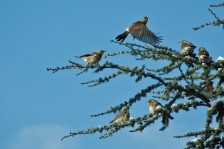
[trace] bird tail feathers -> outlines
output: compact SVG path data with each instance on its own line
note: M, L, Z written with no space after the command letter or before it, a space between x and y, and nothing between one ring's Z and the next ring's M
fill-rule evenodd
M117 36L116 39L118 41L123 42L128 35L129 34L128 31L125 31L125 32Z

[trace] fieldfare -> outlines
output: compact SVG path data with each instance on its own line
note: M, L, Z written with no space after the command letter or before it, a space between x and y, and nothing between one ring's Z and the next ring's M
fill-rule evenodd
M211 81L203 87L202 88L200 91L200 93L204 95L206 98L210 99L212 97L213 93L213 82Z
M103 50L98 50L100 51L90 53L80 56L76 56L74 57L80 58L86 62L91 65L93 64L97 64L98 66L98 63L101 59L103 54L104 54L105 51Z
M181 40L183 41L179 42L181 46L181 54L186 55L193 56L194 49L197 47L190 42L185 40Z
M160 43L162 41L162 37L161 36L157 36L147 28L146 24L148 20L148 16L145 16L144 18L139 21L138 21L134 23L128 27L126 29L124 32L116 37L116 40L119 41L123 42L130 32L130 35L131 33L133 37L145 43L151 44L152 45Z
M219 56L216 61L217 63L218 61L219 65L217 68L219 71L223 69L224 67L224 57L220 56Z
M126 108L118 114L110 123L114 124L117 123L123 123L129 121L130 117L130 114L128 108Z
M148 108L151 115L153 115L154 114L156 110L162 109L164 107L161 105L162 104L157 101L152 99L151 98L148 102ZM167 113L163 112L163 115L167 115L170 119L175 119L169 114L165 114Z
M210 59L209 54L204 47L200 47L199 49L198 58L200 63L205 64L209 64L210 63Z

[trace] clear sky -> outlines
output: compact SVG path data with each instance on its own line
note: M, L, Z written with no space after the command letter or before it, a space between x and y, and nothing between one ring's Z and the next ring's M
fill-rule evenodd
M164 38L162 44L179 50L178 42L184 39L190 41L198 47L204 46L215 60L220 55L224 56L223 49L223 31L221 27L208 27L195 32L191 28L215 20L208 10L210 2L222 2L206 0L202 1L188 0L150 0L126 1L118 0L104 1L96 0L92 1L82 0L37 0L0 0L0 66L1 70L0 77L0 115L1 119L0 130L0 149L57 149L122 148L139 148L144 149L153 148L180 148L184 146L186 139L176 140L172 136L203 129L206 111L202 110L172 114L175 118L170 124L169 128L162 133L158 130L161 126L160 119L141 133L129 133L130 128L123 129L108 139L100 140L99 134L78 136L60 141L61 137L71 132L108 123L115 116L111 114L96 118L90 118L90 115L105 111L110 107L118 104L132 97L141 89L145 88L149 84L141 82L137 84L126 76L122 76L103 85L92 88L81 85L81 82L95 79L107 73L94 74L88 73L78 77L74 75L79 71L72 70L59 72L54 74L45 70L49 67L62 66L68 64L68 59L83 63L82 61L72 56L79 55L98 50L100 47L110 53L126 50L125 48L109 42L122 32L129 25L145 16L149 16L148 26L153 32L160 33ZM134 117L148 113L146 98L132 107L130 114ZM134 59L120 56L101 60L101 64L107 60L121 64L135 64ZM222 8L211 9L220 16L224 14ZM128 37L126 42L141 43Z

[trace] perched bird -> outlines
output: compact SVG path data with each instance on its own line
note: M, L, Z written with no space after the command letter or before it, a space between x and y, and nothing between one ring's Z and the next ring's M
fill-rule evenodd
M224 67L224 57L220 56L219 56L216 61L217 63L218 61L218 66L215 66L218 71L222 70Z
M205 48L204 47L200 47L199 49L198 58L200 63L205 64L209 64L210 63L210 59L209 54Z
M190 92L185 94L187 95L185 96L190 97L187 99L191 100L197 97L199 98L204 102L210 107L211 106L209 98L210 99L215 93L215 91L213 87L213 82L211 81L209 82L201 88L196 91L196 90L192 88L191 89L189 88L185 88ZM207 97L205 98L199 97L199 95L194 95L196 92L201 94L205 96L203 97ZM194 94L191 94L192 93Z
M148 106L150 114L154 115L152 114L154 114L156 110L163 108L163 105L162 107L161 103L158 102L158 101L151 99L149 100L148 101ZM167 114L164 112L163 115L167 115L170 119L174 119L171 115Z
M150 114L154 114L156 109L158 109L162 108L162 105L158 102L155 100L152 99L148 101L148 106Z
M86 62L91 65L94 64L98 64L98 63L101 59L103 54L104 54L105 51L103 50L98 50L100 51L90 53L80 56L76 56L74 57L80 58Z
M181 40L183 41L179 42L181 46L181 54L188 58L190 57L194 57L194 59L196 55L194 53L194 49L197 47L195 46L190 42L185 40ZM188 62L185 62L187 66L192 67L194 67L194 64L190 61L186 61Z
M126 108L118 114L110 123L114 124L117 123L121 123L129 121L130 117L130 114L128 108Z
M126 29L124 32L116 37L116 40L119 41L123 42L130 32L131 35L132 34L133 37L141 41L152 45L160 43L162 41L162 37L158 36L157 36L147 28L146 24L148 20L148 16L145 16L144 18L139 21L138 21L134 23L128 27Z
M213 86L213 82L211 81L203 87L202 88L200 91L202 95L203 94L206 98L210 99L212 97L213 93L213 88L214 90Z
M192 56L193 56L194 49L197 47L190 42L185 40L181 40L183 41L179 42L181 46L181 54Z

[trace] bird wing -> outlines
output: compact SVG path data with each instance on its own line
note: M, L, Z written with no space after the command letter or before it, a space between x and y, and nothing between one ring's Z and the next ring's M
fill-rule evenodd
M150 44L156 44L161 42L162 41L162 37L159 37L157 36L146 27L146 25L139 21L137 22L136 22L129 27L129 31L134 37L135 38L143 42Z
M205 50L202 51L203 55L205 55L209 57L209 53Z
M125 115L125 112L123 111L121 112L117 115L116 116L111 122L112 123L119 119Z
M93 55L97 53L95 52L91 52L93 53L88 53L84 55L80 56L80 58L88 57Z
M119 113L114 119L115 120L119 119L119 118L124 116L125 115L125 111L124 113L123 111Z

